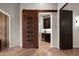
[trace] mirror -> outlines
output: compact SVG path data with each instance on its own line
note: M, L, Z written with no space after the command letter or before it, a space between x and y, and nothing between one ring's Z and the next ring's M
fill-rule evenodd
M50 27L50 17L46 17L48 18L44 18L43 21L43 28L45 29L49 29Z

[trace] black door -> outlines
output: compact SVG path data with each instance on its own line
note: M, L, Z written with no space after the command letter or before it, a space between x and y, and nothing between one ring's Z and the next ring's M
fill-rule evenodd
M70 10L63 10L61 11L60 12L60 49L72 49L73 45L73 35L72 30L73 28L71 27L73 26L72 22L73 24L72 20L73 22L72 17L72 11Z

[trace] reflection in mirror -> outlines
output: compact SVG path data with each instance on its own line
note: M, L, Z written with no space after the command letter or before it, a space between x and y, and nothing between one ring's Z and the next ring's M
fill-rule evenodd
M46 29L50 29L50 17L46 17L48 18L44 18L43 21L43 28Z

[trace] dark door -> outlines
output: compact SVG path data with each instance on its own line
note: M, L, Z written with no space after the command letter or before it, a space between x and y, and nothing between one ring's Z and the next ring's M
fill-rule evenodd
M23 10L22 13L22 28L23 34L22 32L23 40L23 48L38 48L38 14L37 10Z
M68 10L63 10L61 11L60 12L60 49L72 49L73 45L73 40L72 36L73 38L72 34L73 36L72 29L73 29L72 26L73 26L72 21L73 21L72 18L72 11Z

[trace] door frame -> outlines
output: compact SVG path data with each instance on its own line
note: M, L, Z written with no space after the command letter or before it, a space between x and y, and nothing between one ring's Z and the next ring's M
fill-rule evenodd
M1 12L7 16L7 20L9 20L8 22L9 24L8 23L9 28L8 33L9 31L8 35L9 37L8 42L9 40L9 48L13 47L11 45L11 43L10 32L10 28L11 24L10 25L10 19L11 19L9 14L4 11L0 9L0 13Z
M38 37L39 43L38 41L39 44L37 45L40 45L39 41L40 43L40 40L39 35L41 37L40 29L39 26L40 28L40 24L39 21L40 23L40 18L41 16L39 15L50 15L51 19L50 22L51 20L51 29L50 29L52 32L52 26L53 28L52 23L52 12L39 12L38 15ZM52 38L53 35L54 34L50 32L50 38L51 36L50 43L50 47L54 46L53 45L52 42L53 44L52 40L53 36Z

